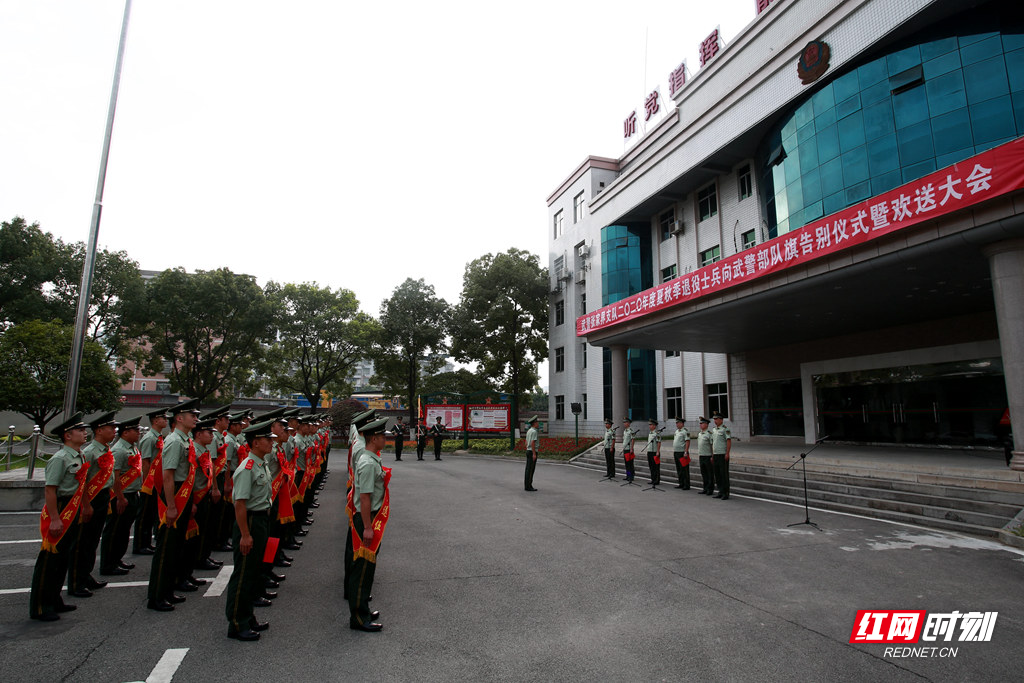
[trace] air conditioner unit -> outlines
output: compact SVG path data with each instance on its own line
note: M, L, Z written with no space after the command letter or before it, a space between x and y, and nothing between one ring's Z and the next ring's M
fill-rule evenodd
M579 258L584 259L588 258L590 254L590 249L588 245L584 244L578 246L578 254Z
M671 234L676 235L682 234L684 230L684 225L683 221L679 220L675 220L672 225Z
M586 270L581 268L581 269L577 271L575 282L578 284L584 284L586 280Z

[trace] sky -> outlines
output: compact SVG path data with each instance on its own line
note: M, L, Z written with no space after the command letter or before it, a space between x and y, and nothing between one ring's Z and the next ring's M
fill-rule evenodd
M547 198L589 154L617 158L623 154L623 120L636 108L642 120L644 97L658 86L669 108L667 75L684 60L692 74L699 70L698 46L717 26L726 44L755 18L755 0L609 2L562 0L500 4L461 1L362 3L338 0L133 0L98 234L100 248L126 251L144 270L232 268L265 282L308 282L355 291L363 310L377 316L381 302L406 278L423 279L450 303L458 303L466 262L514 247L536 253L547 266ZM88 240L124 0L0 0L0 217L4 221L19 215L66 241Z

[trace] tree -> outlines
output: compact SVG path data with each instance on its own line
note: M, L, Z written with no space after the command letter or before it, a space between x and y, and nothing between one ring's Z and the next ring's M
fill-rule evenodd
M267 287L267 294L275 300L279 318L277 322L278 339L268 353L267 370L271 385L287 393L302 393L313 407L318 404L323 390L331 388L335 395L344 390L349 370L368 353L380 325L368 315L358 311L358 302L353 292L346 289L333 290L313 284L288 284L281 286L270 282Z
M537 364L547 357L548 287L547 269L540 266L539 257L526 251L512 248L508 252L484 255L466 265L460 302L455 310L452 327L453 354L458 361L479 363L481 372L513 396L513 423L518 421L517 406L523 404L526 392L534 388L539 378Z
M420 390L420 394L428 394L440 392L450 392L459 393L464 395L487 390L494 390L486 377L482 375L463 368L451 372L446 372L430 375L423 378Z
M58 321L44 322L32 320L20 323L8 328L0 338L0 409L14 410L30 418L44 431L47 422L62 411L74 329ZM88 413L103 410L113 410L119 406L120 384L116 376L105 361L105 350L93 340L86 340L83 351L79 389L76 402L78 409Z
M381 303L380 331L374 356L375 374L374 381L381 385L385 395L406 397L410 421L415 417L416 401L421 371L431 372L441 366L447 351L446 337L450 316L450 308L447 302L437 297L433 285L427 285L423 279L415 280L409 278L395 289L391 297Z
M227 268L190 274L178 268L160 273L147 285L147 299L152 322L147 332L150 345L149 372L160 372L165 360L171 366L166 370L173 390L201 400L215 395L232 399L235 387L253 379L263 354L263 345L271 340L276 317L273 303L250 276L233 273Z
M526 397L529 407L532 412L547 412L549 405L549 398L548 393L541 388L537 387L534 391L528 393Z
M64 247L49 234L42 231L38 223L27 224L23 217L15 217L11 221L0 223L0 324L11 324L32 319L51 319L54 314L51 302L44 292L44 286L55 281L60 271L59 246Z

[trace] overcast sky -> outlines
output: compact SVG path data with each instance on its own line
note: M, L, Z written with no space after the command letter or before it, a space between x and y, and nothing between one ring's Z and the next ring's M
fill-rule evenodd
M622 156L622 122L635 107L643 120L643 97L657 86L668 104L667 74L685 59L691 72L699 70L698 44L718 26L726 43L755 18L755 0L600 2L525 1L519 3L304 0L134 0L106 183L99 241L102 248L127 251L144 270L229 268L257 276L259 282L311 282L354 290L364 310L378 316L380 303L405 277L423 278L451 303L458 302L464 265L474 258L514 246L547 257L547 197L587 155ZM124 0L0 0L0 219L20 216L67 241L85 241L88 235Z

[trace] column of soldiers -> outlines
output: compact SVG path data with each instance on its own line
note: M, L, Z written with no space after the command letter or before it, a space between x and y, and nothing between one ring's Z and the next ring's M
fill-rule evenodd
M329 420L316 415L298 416L299 409L279 409L254 420L251 411L230 413L227 406L201 416L195 399L146 415L151 427L140 439L140 417L118 422L114 413L103 414L86 424L79 412L51 430L63 446L47 463L45 474L45 505L40 520L42 545L34 571L30 599L30 618L51 622L77 607L64 601L60 590L67 576L69 596L87 598L108 584L93 575L99 550L99 574L120 577L136 567L125 558L134 526L133 554L152 555L147 608L166 613L187 600L181 593L194 592L207 581L193 575L196 569L216 570L224 563L211 557L214 551L233 550L235 559L227 611L229 637L255 641L268 624L252 618L252 607L269 606L284 575L273 572L275 567L289 566L292 558L283 553L302 546L295 536L307 534L303 527L312 522L309 510L318 507L314 495L322 487L330 437ZM266 553L268 537L277 549Z
M689 467L691 441L696 440L702 486L701 494L724 500L729 500L729 460L731 449L731 429L725 425L723 416L717 411L711 416L716 425L709 429L711 421L702 415L699 419L700 430L694 434L690 433L681 417L677 419L672 448L678 484L676 488L687 490L691 488ZM650 419L646 449L651 476L651 483L655 486L660 483L661 455L661 438L657 420ZM639 431L632 430L632 420L627 416L623 421L622 452L626 473L626 482L630 484L634 480L635 443ZM615 455L616 430L611 419L604 420L605 430L603 445L606 462L606 479L616 479Z

